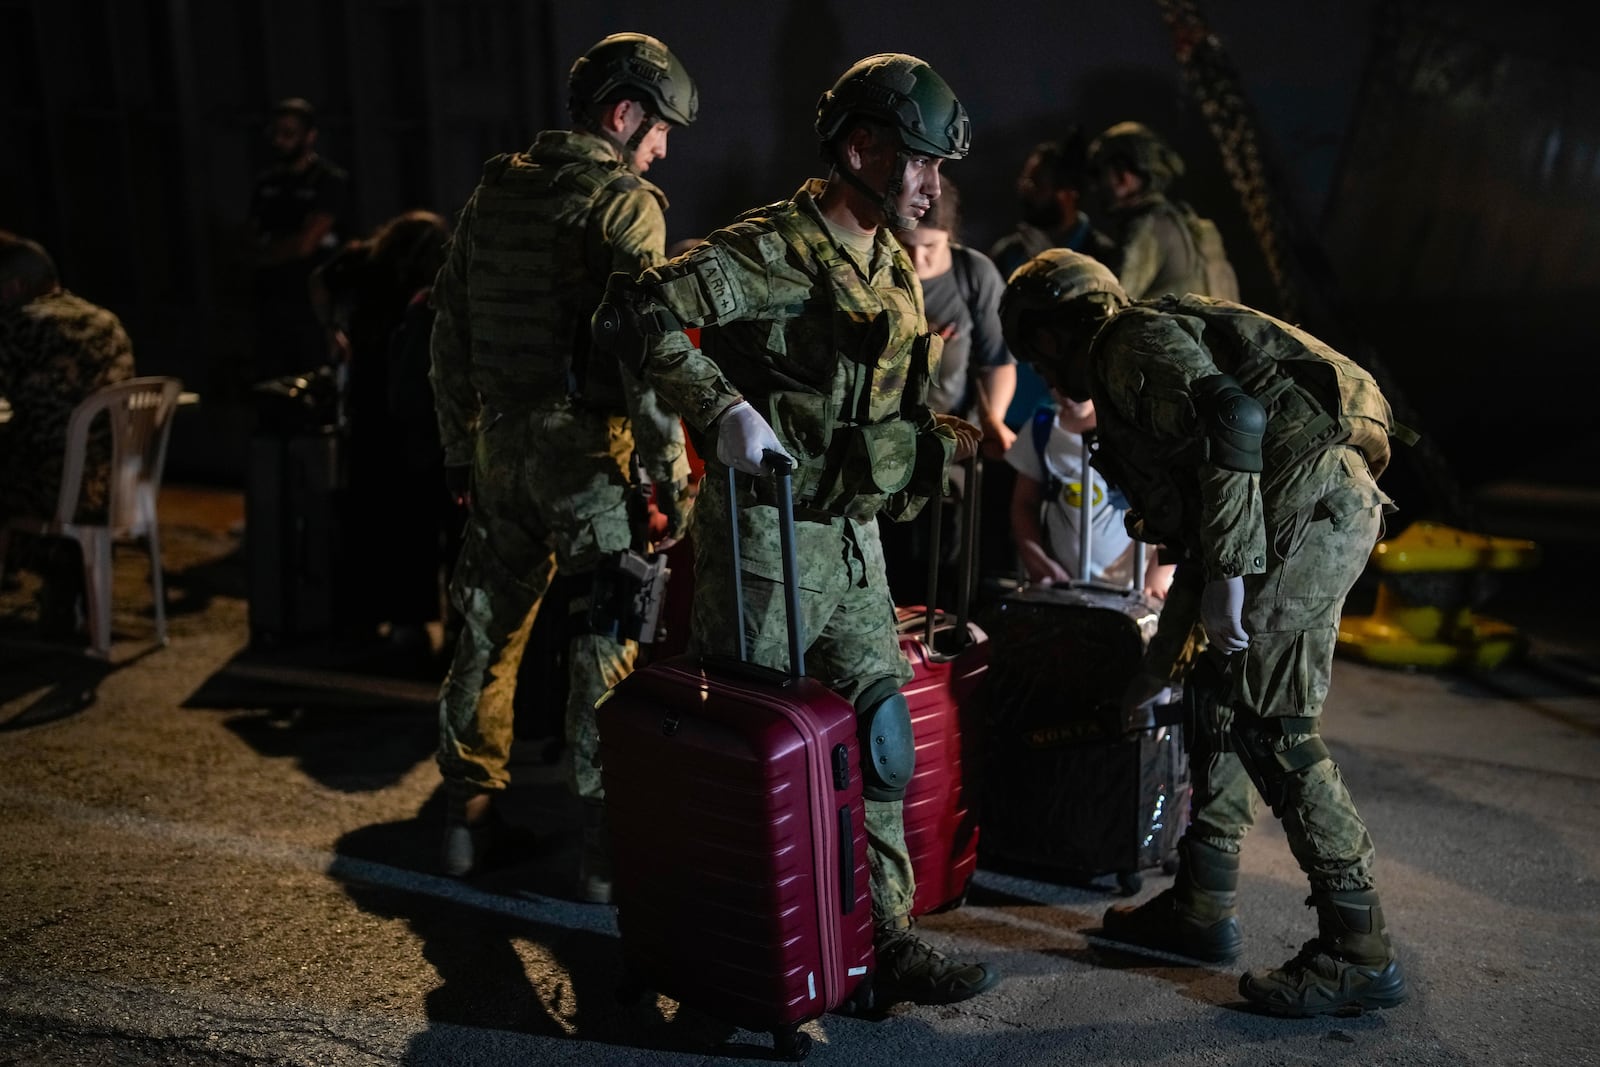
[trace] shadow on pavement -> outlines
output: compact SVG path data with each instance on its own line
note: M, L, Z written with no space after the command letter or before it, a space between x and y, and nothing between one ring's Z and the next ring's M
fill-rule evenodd
M624 967L612 908L561 900L578 847L578 807L548 772L545 781L512 787L502 813L509 825L525 834L526 849L467 881L434 875L444 805L442 789L412 819L363 827L341 838L334 851L351 862L333 868L353 902L370 914L404 921L421 942L423 954L442 983L424 999L431 1028L414 1038L403 1062L410 1064L494 1062L497 1057L524 1059L528 1050L503 1043L506 1035L566 1038L659 1051L709 1054L734 1030L648 997L631 1005L617 1000Z

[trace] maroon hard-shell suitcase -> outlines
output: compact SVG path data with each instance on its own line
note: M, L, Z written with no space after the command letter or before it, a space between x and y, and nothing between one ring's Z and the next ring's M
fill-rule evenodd
M741 631L739 660L685 655L637 670L613 689L597 709L614 869L613 891L630 985L659 991L710 1015L751 1030L771 1030L778 1055L801 1059L811 1044L798 1025L853 1001L869 1004L873 951L866 836L854 708L848 701L804 674L789 478L784 464L777 493L784 547L792 672L772 671L746 663ZM734 519L734 569L739 574L737 523Z
M975 695L989 667L989 643L984 631L968 619L976 563L981 467L976 457L969 464L965 485L960 578L955 616L924 606L897 607L900 647L914 669L913 679L901 688L910 708L916 754L915 768L904 799L905 837L915 880L913 916L960 906L976 868L979 830L978 788L982 761L982 714ZM942 500L934 500L927 605L937 604Z

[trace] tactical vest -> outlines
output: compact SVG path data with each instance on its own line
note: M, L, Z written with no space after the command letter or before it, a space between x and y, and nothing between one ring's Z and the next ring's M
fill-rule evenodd
M1116 317L1166 314L1199 322L1201 329L1195 340L1203 345L1220 371L1230 375L1266 409L1269 419L1263 442L1262 494L1269 494L1291 471L1324 450L1344 444L1360 449L1375 478L1389 463L1391 435L1409 444L1415 433L1395 422L1392 411L1369 372L1308 333L1268 315L1234 303L1191 294L1168 297L1131 307ZM1161 469L1145 469L1109 448L1097 454L1094 465L1112 481L1125 486L1141 508L1145 530L1129 532L1147 541L1181 541L1183 516L1199 506L1189 479L1167 477L1168 469L1202 462L1206 446L1196 418L1196 437L1162 458ZM1107 404L1096 409L1103 435L1110 441L1136 439L1141 432ZM1100 349L1113 335L1116 318L1097 337L1090 354L1091 373L1099 379ZM1096 381L1095 390L1103 395L1103 381Z
M917 425L928 418L926 403L942 350L942 338L928 331L921 289L908 257L895 241L890 243L894 284L881 288L871 285L821 224L791 202L749 212L741 220L766 224L801 261L816 264L818 283L812 299L826 309L829 343L794 346L771 338L772 322L733 323L706 332L701 340L711 358L733 371L734 382L765 415L782 443L799 462L793 482L796 502L800 507L864 520L882 510L912 481L919 446Z
M596 409L618 414L626 410L616 359L602 356L593 350L588 322L604 291L605 277L595 277L585 259L590 221L603 197L648 185L617 162L543 158L527 153L495 157L487 164L476 196L469 297L474 372L486 372L497 391L539 400L569 395Z

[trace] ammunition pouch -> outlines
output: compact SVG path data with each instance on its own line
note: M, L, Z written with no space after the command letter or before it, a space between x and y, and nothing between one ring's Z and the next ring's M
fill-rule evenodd
M656 639L662 605L670 572L663 554L647 555L630 549L612 553L602 558L593 575L589 602L588 623L591 631L618 641L631 640L643 644L653 643Z
M1229 735L1233 749L1253 784L1277 817L1282 819L1293 784L1305 770L1330 757L1327 747L1317 734L1318 720L1313 717L1281 717L1265 718L1251 714L1234 714ZM1279 751L1276 742L1283 737L1305 734L1304 739L1284 751Z

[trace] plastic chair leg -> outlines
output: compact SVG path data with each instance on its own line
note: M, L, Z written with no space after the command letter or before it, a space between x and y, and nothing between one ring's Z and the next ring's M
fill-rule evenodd
M152 589L154 608L154 616L157 641L163 646L168 643L165 613L164 582L158 528L152 516L146 541L150 566L150 580Z
M85 570L86 613L89 632L91 653L101 658L109 659L111 636L112 549L109 531L104 528L92 528L76 533L81 548Z

